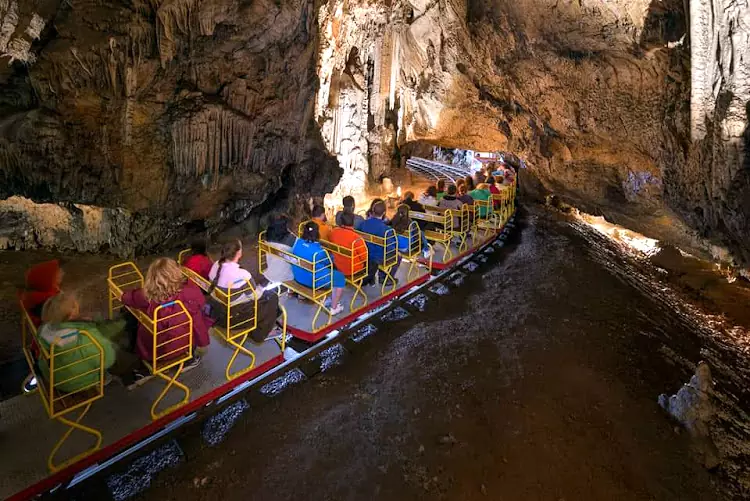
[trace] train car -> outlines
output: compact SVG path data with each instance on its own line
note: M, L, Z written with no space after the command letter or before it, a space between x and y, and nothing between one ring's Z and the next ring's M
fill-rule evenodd
M150 375L129 388L116 384L106 385L104 353L93 335L80 329L48 340L42 337L24 310L21 331L27 363L39 382L36 394L21 395L0 403L0 418L2 423L0 496L14 500L28 499L73 486L133 455L192 421L210 413L335 341L387 306L429 288L432 282L450 271L494 242L515 211L514 198L499 196L486 204L454 211L429 208L423 213L410 213L412 221L404 234L387 233L383 238L360 233L363 244L381 248L384 260L376 265L383 279L372 286L363 286L369 264L355 248L322 242L328 261L305 260L266 241L264 233L258 240L258 261L262 272L270 259L282 259L312 275L312 288L291 281L270 285L280 296L278 324L272 331L259 333L264 292L249 280L230 289L211 289L211 304L221 312L211 331L212 342L197 367L186 371L194 354L192 317L180 301L171 301L157 307L151 315L124 305L121 299L125 291L144 286L144 273L131 261L112 267L102 281L102 293L109 295L109 318L115 318L126 310L151 334L153 344L147 365ZM342 298L343 311L334 316L326 299L331 295L331 280L319 287L317 278L331 273L334 257L349 259L352 265ZM210 291L209 281L183 267L184 276L205 291ZM432 223L423 234L418 222ZM86 363L86 370L76 370L77 365Z

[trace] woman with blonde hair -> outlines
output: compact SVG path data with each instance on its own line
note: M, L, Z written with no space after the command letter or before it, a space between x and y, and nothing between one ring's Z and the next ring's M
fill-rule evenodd
M182 302L192 319L192 339L194 347L206 347L209 343L209 329L213 322L204 312L205 300L202 291L183 275L177 262L169 258L158 258L149 266L145 279L143 288L129 290L123 294L121 301L127 306L141 310L151 317L159 306L178 300ZM157 348L157 357L169 354L172 358L183 356L188 347L188 325L183 325L186 320L183 315L175 315L180 312L177 306L171 305L160 310L159 317L164 319L157 322L157 332L164 332L160 335L172 340L163 344ZM139 323L136 339L136 354L144 361L152 361L154 343L153 334ZM200 364L200 358L194 351L192 360L185 364L184 370L189 370ZM137 379L147 375L136 374Z

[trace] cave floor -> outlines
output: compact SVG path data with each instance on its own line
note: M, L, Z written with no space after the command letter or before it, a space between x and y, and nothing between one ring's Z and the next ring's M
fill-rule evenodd
M426 314L406 319L374 334L354 352L345 352L342 363L246 412L221 445L207 448L199 438L184 446L185 464L158 475L141 499L149 500L404 499L588 500L593 499L705 500L746 498L748 435L741 416L748 411L740 374L749 375L747 358L719 337L720 331L709 333L655 291L647 275L632 280L636 262L621 256L615 245L555 214L531 208L521 221L522 230L503 261L485 274L471 274L461 290L430 302ZM703 469L688 437L655 404L660 392L674 393L692 375L693 363L706 358L714 371L719 414L711 430L724 461L713 473Z

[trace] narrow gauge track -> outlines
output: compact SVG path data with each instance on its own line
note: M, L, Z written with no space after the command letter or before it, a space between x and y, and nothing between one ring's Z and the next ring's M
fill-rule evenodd
M222 395L216 395L196 409L191 408L184 414L133 443L128 444L105 458L92 456L36 483L10 497L9 501L20 501L30 499L53 500L85 497L89 499L106 499L114 497L106 480L113 475L126 472L134 462L148 454L170 444L179 448L179 443L201 433L203 426L210 417L219 415L241 401L260 402L282 391L291 382L309 378L325 370L328 358L341 350L354 351L358 343L376 332L381 325L406 316L419 315L424 309L426 303L438 296L450 294L450 290L460 287L468 274L480 272L498 261L507 242L515 237L517 225L515 212L502 231L474 252L465 256L423 283L369 311L347 325L329 333L314 345L297 339L290 340L284 354L287 361L253 379L240 383ZM296 372L301 373L303 377L289 377ZM137 493L144 486L136 486Z

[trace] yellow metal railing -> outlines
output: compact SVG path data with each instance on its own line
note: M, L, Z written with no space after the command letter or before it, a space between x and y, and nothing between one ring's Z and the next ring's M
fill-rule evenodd
M355 290L354 294L350 302L350 311L355 311L355 306L358 296L362 296L361 308L367 305L368 298L361 285L368 274L368 252L366 244L362 238L358 238L349 247L340 245L324 240L320 240L320 244L332 254L340 256L347 260L349 264L348 269L338 270L345 276L346 280Z
M391 292L395 290L397 286L397 282L393 274L394 269L398 263L399 256L398 249L398 241L395 231L391 228L386 231L383 237L373 235L365 232L354 230L365 242L382 248L383 252L383 263L378 264L378 268L385 273L385 278L381 286L381 295L384 295L389 279L393 285L389 288Z
M312 273L312 288L304 286L293 279L280 284L285 288L294 292L308 299L318 306L311 322L311 329L314 331L330 324L332 317L330 310L324 304L326 298L332 293L333 283L333 262L326 251L316 253L312 261L301 258L286 250L276 246L265 239L265 230L259 235L258 246L259 271L263 274L268 268L267 256L271 255L283 259L292 265ZM324 310L329 318L323 326L317 327L317 320Z
M22 314L22 334L23 352L30 370L37 380L37 392L49 417L67 427L61 438L57 441L47 459L47 465L50 471L55 472L87 456L100 448L103 436L99 430L80 424L95 401L103 397L104 391L104 353L102 347L92 335L84 330L71 331L48 342L40 338L27 312L21 304ZM56 462L56 455L75 429L90 435L95 439L95 444L82 452L60 463ZM76 418L69 416L78 410Z
M128 289L143 287L143 276L134 263L127 262L110 268L108 275L109 303L110 319L116 311L125 307L133 314L141 325L151 334L153 340L151 361L143 361L152 374L167 382L166 386L155 400L151 408L151 417L155 420L188 403L191 389L177 380L184 368L184 364L192 358L193 340L193 319L182 302L178 300L159 305L150 316L143 311L125 306L121 301L122 294ZM172 387L183 392L183 398L178 402L160 411L156 411ZM175 325L160 330L160 323L180 318ZM188 331L173 338L171 331L181 328ZM170 345L182 341L176 348Z
M407 249L404 252L399 245L399 252L404 260L410 263L407 273L407 280L410 281L417 277L418 273L419 258L422 256L423 247L422 236L422 232L416 221L411 221L406 232L398 235L408 239ZM428 268L430 272L432 271L433 251L429 243L427 243L429 253Z
M441 244L444 248L442 259L443 262L448 262L453 256L450 243L453 237L453 214L451 210L441 208L440 212L436 213L409 211L409 217L413 220L417 220L432 224L436 228L429 230L425 230L424 234L427 240L437 244Z

